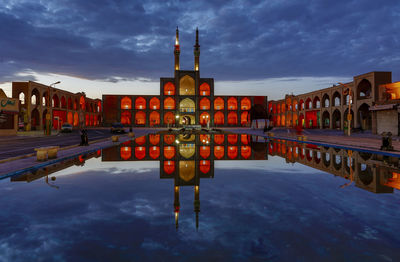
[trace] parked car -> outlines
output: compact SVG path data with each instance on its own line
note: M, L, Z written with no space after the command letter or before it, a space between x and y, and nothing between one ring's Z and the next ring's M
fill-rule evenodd
M125 133L125 132L124 128L122 124L118 122L114 123L113 122L111 129L111 133Z
M73 127L72 126L72 125L68 123L64 123L61 128L61 132L67 132L65 133L70 132L68 133L72 132Z

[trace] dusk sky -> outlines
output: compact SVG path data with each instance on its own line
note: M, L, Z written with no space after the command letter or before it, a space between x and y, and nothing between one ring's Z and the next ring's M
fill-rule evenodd
M46 84L60 80L58 87L73 92L85 91L89 97L99 97L103 94L159 94L159 78L173 76L173 49L176 25L180 30L181 58L181 69L194 69L193 47L195 38L195 27L199 28L201 50L200 61L200 72L202 77L211 77L215 79L215 94L228 94L268 95L270 99L278 99L291 92L296 94L328 87L339 82L351 81L353 76L373 71L393 71L393 81L400 81L400 0L377 1L373 0L325 0L211 1L122 1L99 0L93 1L71 0L48 1L40 0L0 0L0 87L11 95L11 81L35 81Z

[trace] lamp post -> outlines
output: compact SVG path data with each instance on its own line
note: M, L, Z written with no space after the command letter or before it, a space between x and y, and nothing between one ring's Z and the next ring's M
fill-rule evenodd
M51 122L50 105L50 87L55 87L55 85L61 83L60 80L49 85L48 89L47 100L47 108L46 121L46 125L45 130L46 130L45 134L47 135L51 135Z
M353 96L351 88L346 84L340 83L339 81L339 84L344 86L346 88L344 92L343 91L343 95L349 95L349 105L347 117L348 124L348 128L347 135L350 136L351 134L351 123L352 119L351 110L352 96Z

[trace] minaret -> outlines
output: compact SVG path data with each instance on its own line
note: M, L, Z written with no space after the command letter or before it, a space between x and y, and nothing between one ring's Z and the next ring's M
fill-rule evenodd
M196 230L198 229L199 225L199 216L200 208L199 191L199 185L196 185L195 188L194 205L194 210L196 214Z
M174 207L175 221L176 229L178 229L179 213L180 208L179 195L179 186L175 186L174 191Z
M194 46L194 50L195 62L194 69L195 71L199 71L199 65L200 49L198 33L198 28L196 28L196 41Z
M176 31L176 36L174 52L175 58L175 71L180 69L179 58L180 54L179 37L179 31L177 26Z

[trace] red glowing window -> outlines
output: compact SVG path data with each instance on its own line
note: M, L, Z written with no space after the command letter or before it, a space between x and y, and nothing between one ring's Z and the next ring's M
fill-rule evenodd
M234 159L237 158L238 154L238 147L236 146L228 146L228 150L227 154L230 159Z
M209 110L210 108L210 100L207 98L205 97L201 99L199 103L201 111L202 110Z
M150 134L149 136L149 140L152 145L158 145L160 141L160 135L158 134Z
M224 134L215 134L214 137L214 141L215 143L220 145L224 143Z
M135 124L138 125L145 125L146 123L146 116L145 112L141 111L137 111L139 112L136 112L135 117Z
M210 88L209 84L205 83L201 84L199 89L201 97L202 96L209 96L210 94Z
M164 102L164 109L175 109L176 103L174 99L170 97L169 97L165 99Z
M149 148L149 156L153 159L157 159L160 155L160 148L157 146L153 146Z
M251 150L250 146L241 146L241 155L244 159L248 159L251 155Z
M120 151L120 155L121 159L126 160L130 159L131 157L131 147L127 146L123 146L125 147L121 147Z
M241 134L241 143L244 145L248 145L250 141L250 136L246 134Z
M238 141L238 135L236 134L228 134L227 137L229 144L232 144L233 145L237 143Z
M210 161L208 160L201 160L200 163L200 171L205 174L207 174L210 170Z
M73 125L73 116L72 112L68 112L67 117L67 122L72 125Z
M139 98L136 98L135 103L135 109L146 109L146 102L145 98L141 97L137 97Z
M209 121L211 120L210 115L206 112L204 112L200 114L200 125L205 126L206 126Z
M200 156L204 158L208 158L210 155L210 147L208 146L200 146Z
M201 143L204 144L209 144L210 140L210 135L204 134L200 134L199 137Z
M218 159L222 159L224 156L224 146L215 146L214 149L214 156Z
M243 126L248 124L249 122L249 116L250 116L248 111L244 111L246 112L242 112L241 117L241 125Z
M168 159L172 159L175 156L176 152L175 147L173 146L165 146L164 149L164 157Z
M171 112L166 112L164 115L164 123L167 124L174 124L175 122L175 115Z
M228 113L228 125L236 125L238 124L238 120L237 113L233 111L232 111Z
M168 174L172 174L175 170L175 161L164 161L164 165L163 163L164 168L164 172Z
M169 145L173 144L175 140L175 135L164 135L164 142Z
M215 113L214 116L214 124L217 125L223 125L224 123L224 114L220 111L219 111Z
M217 110L223 110L224 108L224 101L221 97L217 97L216 99L215 97L214 104L214 109Z
M150 109L151 109L155 110L160 109L160 100L156 97L152 97L154 98L150 99L149 103Z
M130 98L126 96L122 98L121 101L121 109L132 109L132 102L131 98Z
M140 136L142 137L139 137L135 139L135 143L138 145L144 145L146 141L146 137L144 136Z
M156 111L152 111L154 112L151 112L149 117L150 125L151 126L159 125L160 123L160 114Z
M237 110L238 105L237 100L235 97L230 97L227 101L228 110Z
M169 82L167 82L164 86L164 95L175 95L175 85L173 83Z
M131 123L131 112L129 111L123 111L121 114L121 123L126 125L130 125Z
M80 98L80 106L82 110L85 110L85 99L82 95Z
M135 147L135 158L140 160L141 159L145 158L146 154L146 148L142 146L138 146L140 147Z
M241 110L250 110L251 106L251 102L249 98L246 97L242 99L241 102Z

